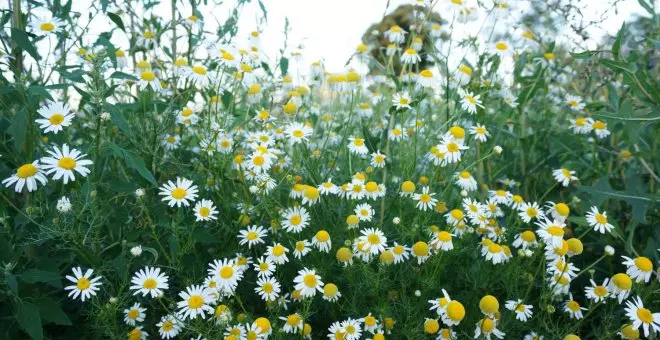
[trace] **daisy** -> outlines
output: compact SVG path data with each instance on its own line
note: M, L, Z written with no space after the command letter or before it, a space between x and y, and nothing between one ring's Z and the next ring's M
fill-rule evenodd
M463 86L468 84L471 78L473 72L472 68L464 64L459 66L459 67L454 74L454 78L457 82L459 86Z
M506 259L506 255L503 246L492 241L485 249L487 249L483 252L487 261L492 261L493 264L505 263Z
M254 245L261 244L265 243L264 238L267 234L267 230L260 226L252 225L253 226L248 226L248 228L244 230L239 231L238 237L240 240L238 245L243 245L247 244L249 249Z
M329 252L332 246L330 235L326 230L319 230L312 239L312 245L313 245L318 248L319 251L324 252Z
M264 278L271 277L275 271L276 270L276 266L272 260L267 258L261 257L260 257L254 265L254 268L259 278Z
M15 182L15 192L22 192L23 188L27 187L29 193L37 189L37 180L44 186L48 181L42 168L37 159L34 162L25 164L17 169L16 173L5 179L1 182L7 187L11 187Z
M131 308L123 310L125 315L124 320L128 325L133 326L144 321L146 315L145 311L148 309L141 307L140 303L135 303Z
M361 231L359 239L364 243L360 249L371 254L376 255L385 250L387 239L381 230L374 228L369 228Z
M311 251L311 247L310 249L311 243L306 240L296 241L293 253L295 258L300 259Z
M240 324L237 324L233 325L228 325L226 328L224 333L225 337L234 337L237 339L241 339L245 337L246 331L244 326ZM196 339L192 339L190 340L194 340Z
M570 209L568 205L564 203L560 203L548 202L546 205L547 210L546 211L546 215L551 215L553 219L561 221L565 221L570 213Z
M502 41L498 41L493 45L492 50L502 58L509 57L507 56L512 56L514 53L510 46L507 42Z
M323 290L323 294L322 298L327 301L331 302L335 302L341 297L341 293L339 291L337 286L333 283L328 283L324 285Z
M384 168L386 164L386 157L387 156L383 155L379 150L371 154L371 158L370 165L375 168Z
M611 232L613 228L614 228L612 224L608 223L607 214L604 210L601 214L596 206L592 206L590 211L585 216L589 226L593 227L594 229L602 234L606 232Z
M214 82L213 78L209 75L205 66L201 65L195 65L189 69L186 76L188 80L198 88L203 89L208 88L210 84Z
M571 110L576 111L580 111L584 109L586 105L582 102L582 98L578 96L571 95L567 95L565 101L568 105Z
M592 118L588 117L587 118L583 117L578 117L574 119L569 119L570 123L570 129L576 134L586 134L592 131L594 122Z
M360 339L362 334L362 330L360 324L361 323L359 319L354 319L350 318L341 322L341 327L345 335L344 340L356 340Z
M453 163L457 162L461 160L461 151L469 149L469 147L463 145L463 142L458 140L452 139L447 137L443 137L442 142L436 146L440 153L444 154L444 159L449 163Z
M399 44L401 44L405 42L405 36L407 32L397 25L392 25L388 30L384 32L384 36L392 43Z
M607 129L607 125L606 123L599 120L597 120L593 122L592 126L593 130L597 137L601 139L605 138L610 135L610 131Z
M401 59L401 63L405 65L409 64L413 65L419 62L420 62L421 58L415 49L411 48L407 48L401 56L400 59Z
M64 213L68 212L72 209L72 205L70 199L64 196L57 201L56 207L59 212Z
M333 183L331 178L330 177L327 181L321 184L317 187L319 191L320 194L323 195L337 194L338 190L338 187Z
M392 103L396 108L397 109L410 109L411 98L409 94L406 92L402 92L404 93L395 93L393 96Z
M453 209L445 215L447 223L453 226L457 225L464 220L465 215L464 214L460 209Z
M426 186L422 188L422 194L416 193L413 195L412 199L417 202L415 207L421 210L425 211L432 208L437 204L438 200L433 197L436 193L429 193L430 187Z
M525 223L530 223L532 219L540 219L545 218L545 214L543 212L540 208L538 202L533 202L529 203L525 202L518 208L519 212L519 215Z
M475 334L474 338L476 339L483 335L486 339L490 339L492 334L499 339L504 339L505 333L501 331L496 328L497 324L497 320L487 317L480 320L476 325Z
M478 124L476 125L471 127L470 130L470 134L474 135L476 140L477 140L483 143L487 141L487 139L490 135L490 134L486 129L484 125Z
M35 17L30 23L33 33L39 35L46 35L59 32L63 29L64 23L59 19L54 17L48 18L43 18Z
M359 220L362 221L371 221L373 216L375 213L374 209L367 203L361 203L363 204L358 204L354 210L355 215L358 216Z
M437 79L433 72L427 69L425 69L420 72L418 77L417 77L416 81L419 86L428 88L432 87L437 84Z
M632 328L636 330L642 326L645 337L649 337L649 333L655 334L656 333L660 333L660 313L652 313L649 309L645 308L641 299L638 295L637 297L632 299L632 301L627 301L625 310L628 317L632 322ZM651 332L648 332L650 328Z
M366 145L365 144L365 140L362 138L355 137L351 137L349 138L350 144L349 142L347 146L350 152L354 154L361 155L366 155L369 151Z
M442 316L443 323L449 326L455 326L459 325L462 320L464 319L466 312L463 304L458 301L454 300L449 300L446 306L445 312Z
M288 232L298 233L308 226L310 221L310 215L304 207L298 206L294 207L288 208L281 213L282 217L282 221L281 223L284 230Z
M520 321L525 322L532 317L533 313L532 311L533 307L532 305L525 305L521 299L516 300L510 300L505 303L505 308L509 309L510 311L514 311L516 315L516 319Z
M180 145L180 136L178 135L169 135L162 141L161 145L162 145L168 150L173 150L179 147Z
M632 288L633 283L631 277L626 274L622 273L618 273L613 276L610 280L609 284L607 288L610 293L610 297L616 298L620 304L629 296Z
M131 340L144 340L148 337L148 333L147 332L143 330L143 326L138 326L132 330L128 333L128 339Z
M215 300L212 290L205 288L200 285L192 285L187 287L185 291L180 291L179 296L182 300L177 303L180 315L183 320L190 319L196 319L199 315L202 319L206 319L206 314L214 314L214 308L210 306Z
M199 121L199 117L197 113L200 111L199 105L189 102L183 109L176 113L177 123L185 125L195 125Z
M243 276L243 271L238 269L235 260L226 259L216 260L209 264L209 269L207 269L209 275L214 276L217 283L218 290L223 292L230 293L234 291Z
M397 124L389 131L388 136L388 138L392 141L397 142L408 139L408 134L404 133L404 131L402 128L401 124Z
M163 295L163 291L169 289L168 280L168 276L160 272L160 268L146 266L145 268L135 273L131 280L132 286L128 289L136 291L132 295L136 295L141 292L143 297L149 294L153 299Z
M178 208L182 205L186 206L190 205L190 201L196 200L198 190L197 186L192 184L193 182L185 178L177 177L176 184L170 180L160 188L159 195L164 196L161 201L168 201L168 205L171 207L177 206Z
M538 246L538 243L536 239L536 235L531 230L527 230L520 233L516 235L513 243L513 247L525 249L534 248Z
M310 270L306 268L298 271L298 275L294 279L295 289L301 292L302 297L311 297L315 296L317 291L323 293L323 288L324 284L321 280L321 277L317 274L315 270Z
M200 221L217 220L217 216L218 212L215 208L214 203L210 200L203 199L197 202L194 208L195 215L196 217L196 221Z
M461 96L461 108L471 114L476 114L477 110L477 107L484 108L480 99L480 95L475 95L471 92L462 88L459 88L458 91L459 96Z
M430 245L436 249L439 249L444 251L448 251L453 249L452 237L455 236L445 231L440 231L435 234L433 238L430 242Z
M52 101L39 108L38 113L43 119L36 119L35 122L39 124L44 133L52 132L55 134L63 130L63 127L70 126L74 115L70 110L70 105L57 102L52 102Z
M501 190L489 190L489 196L490 200L491 200L497 204L509 205L511 202L512 198L512 194L508 191L503 190L499 189Z
M425 242L421 241L417 241L411 248L411 252L412 256L416 258L419 265L420 265L426 261L430 256L430 250L429 245Z
M289 250L285 247L278 243L274 243L274 246L268 246L265 256L276 264L280 265L288 262L288 258L286 254Z
M564 233L564 229L563 229L566 225L562 222L555 220L551 220L546 217L545 216L543 221L539 220L536 223L539 228L536 233L545 243L554 247L561 247L563 239Z
M269 277L271 278L259 278L257 281L257 287L253 290L265 301L272 301L276 300L279 295L281 288L280 284L275 278Z
M622 263L627 266L627 274L638 283L643 282L648 282L654 272L653 264L649 258L645 257L638 257L634 259L626 256L621 256L625 261Z
M53 150L47 152L53 157L44 157L39 161L43 164L42 168L46 171L46 174L50 174L54 172L53 180L57 180L63 177L63 183L67 184L69 180L75 181L74 170L84 177L88 176L90 170L84 166L92 165L92 161L84 159L81 159L86 155L75 149L69 149L68 145L64 144L61 150L56 146L53 146Z
M574 171L569 170L565 168L561 168L559 169L555 169L552 174L555 180L560 183L565 187L569 187L568 186L571 181L577 181L578 179L575 175L576 172Z
M285 321L284 325L283 325L281 330L286 333L294 334L300 332L303 328L303 319L301 315L296 313L288 315L287 317L281 317L278 319Z
M136 45L143 48L148 49L155 48L157 45L156 34L148 28L136 39Z
M564 307L564 311L568 313L571 319L575 319L578 320L583 318L584 317L582 312L583 310L587 310L587 308L581 307L580 304L573 299L572 294L569 294L569 300L565 302Z
M153 91L158 92L162 91L163 89L160 81L152 70L148 69L146 70L142 70L137 73L136 76L139 79L137 84L140 90L143 90L148 87L151 87Z
M590 280L591 286L587 286L585 289L585 294L588 299L592 300L596 303L603 301L609 296L608 285L609 279L605 279L602 285L597 285L592 278Z
M397 264L402 263L409 259L411 249L410 248L403 245L399 245L398 243L394 242L394 246L392 246L389 250L394 256L394 264Z
M72 269L74 276L66 275L66 279L75 284L73 285L67 286L63 289L70 291L68 296L76 299L80 295L81 302L84 301L92 296L96 296L97 291L99 290L102 283L98 281L102 278L99 276L92 278L93 270L89 268L84 274L79 266Z
M160 322L155 325L159 328L159 333L162 338L166 339L170 339L176 337L180 332L182 328L180 321L172 315L166 315L161 318Z
M627 324L622 327L621 326L621 331L616 333L622 338L620 339L632 340L636 340L640 339L640 333L639 329L633 329L633 328L632 324Z
M288 136L291 143L294 144L307 141L312 134L313 133L313 129L301 123L296 122L289 125L284 132Z

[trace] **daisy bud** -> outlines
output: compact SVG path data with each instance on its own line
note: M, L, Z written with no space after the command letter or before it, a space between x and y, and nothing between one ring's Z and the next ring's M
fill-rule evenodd
M572 203L577 204L579 204L581 202L581 198L580 200L577 196L574 196L572 199Z
M604 250L606 255L610 256L614 255L615 251L616 250L612 247L613 246L607 245Z
M378 36L380 32L376 29L375 29L371 31L371 35L377 36L377 34Z
M91 198L95 198L97 196L97 192L98 191L94 190L92 191L91 191L89 195L90 195Z
M140 256L142 252L142 248L141 245L137 245L139 246L132 247L130 250L131 254L135 257L136 257Z
M493 151L497 154L501 154L503 150L501 146L497 145L496 145L493 150L495 150Z
M556 311L555 307L552 305L547 305L546 310L547 308L548 313L552 314L553 313Z
M344 245L348 247L349 246L352 244L351 240L345 240L344 243Z
M434 114L431 116L432 121L437 121L438 117L438 115Z
M527 257L531 257L533 255L533 251L529 249L525 249L524 251Z
M517 253L518 253L518 256L522 257L526 257L526 253L525 253L524 249L519 249Z
M111 118L111 114L107 112L103 112L100 116L100 117L102 121L106 121L106 122L110 120Z
M399 217L394 217L392 221L393 223L393 224L397 225L400 224L400 220L401 221Z
M415 296L419 297L421 296L421 292L419 290L415 290L414 295L415 293Z
M258 187L254 185L250 186L249 189L250 193L254 194L258 192Z
M468 196L468 192L466 190L462 190L460 193L462 197L466 197Z
M475 229L472 227L468 227L467 230L467 232L471 234L474 233Z
M110 297L109 299L109 303L113 304L117 303L118 299L115 297Z
M595 273L595 269L589 269L588 272L591 277L593 277Z

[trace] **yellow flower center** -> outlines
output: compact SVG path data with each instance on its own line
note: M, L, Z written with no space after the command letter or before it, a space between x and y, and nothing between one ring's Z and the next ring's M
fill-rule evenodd
M561 227L553 225L547 228L547 232L551 235L557 237L563 237L564 233L564 231Z
M90 287L90 283L89 279L83 277L79 279L78 280L76 285L79 290L86 290Z
M602 286L596 286L593 291L596 296L602 297L606 296L607 292L607 291L606 287Z
M194 295L188 298L188 305L190 309L198 309L202 307L204 303L204 301L202 297L198 295Z
M272 251L275 256L280 256L284 254L285 252L285 248L280 244L276 244L278 245L274 246Z
M74 169L76 165L76 161L73 158L69 157L64 157L59 160L58 161L58 166L66 170L70 170Z
M355 138L354 141L354 145L357 146L363 146L364 144L364 140L360 138Z
M146 289L155 289L157 286L157 282L155 279L151 278L148 279L143 282L143 287Z
M209 216L211 211L210 210L208 207L202 207L199 212L199 214L203 217L207 217Z
M536 239L535 234L531 231L527 230L529 231L524 231L521 235L521 237L524 241L529 242L534 242ZM529 215L529 212L528 213Z
M128 318L133 320L137 319L139 315L139 311L136 309L131 309L127 314Z
M428 194L424 194L420 195L420 198L419 198L421 202L426 203L431 201L432 197Z
M297 326L301 321L301 320L300 316L296 314L292 314L287 317L287 324L291 326Z
M446 242L451 241L452 237L451 234L445 231L441 231L437 233L437 239L443 242Z
M451 320L456 322L460 321L464 318L465 314L465 309L463 305L459 302L457 301L452 301L447 304L447 306L446 311L447 315Z
M26 178L31 177L37 174L38 170L37 167L32 164L25 164L18 168L16 175L20 178Z
M572 300L568 302L566 306L571 310L574 312L578 312L580 309L580 305L576 301Z
M55 28L54 24L50 22L48 22L41 24L40 27L41 30L46 32L50 32L54 30Z
M429 247L428 246L425 242L419 241L413 245L412 251L413 251L415 255L420 256L424 256L428 255L429 251Z
M289 221L292 225L296 226L300 224L302 221L302 220L301 216L297 215L295 215L291 217Z
M168 320L167 320L162 324L161 328L164 332L168 332L174 329L174 326L172 322Z
M459 68L460 71L469 76L473 75L472 74L472 69L466 65L461 65Z
M481 330L485 333L489 333L493 331L494 327L495 326L493 321L489 318L486 318L482 320L481 325Z
M228 279L232 277L234 272L233 268L230 266L226 266L220 269L220 276L224 279Z
M182 188L174 188L176 189L172 190L171 195L174 199L180 200L184 198L187 194L186 190Z
M630 290L632 286L632 281L630 277L626 274L622 273L618 273L620 274L617 274L612 277L612 281L616 287L622 290Z
M379 235L375 234L371 233L373 234L369 234L367 238L369 242L369 243L374 244L378 244L380 243L380 239Z
M651 324L653 321L653 316L650 310L645 308L640 308L637 310L637 314L638 318L644 323L647 324Z
M50 124L53 125L59 125L63 122L65 118L64 115L63 115L59 113L54 113L56 114L51 115L49 119Z
M455 220L459 220L463 219L464 215L462 211L457 209L453 209L450 214Z
M606 129L606 124L604 122L600 121L595 121L593 124L593 128L597 130L602 130Z
M496 48L501 51L504 51L508 49L508 45L506 43L502 42L498 42L497 44L496 42Z
M193 72L200 75L206 75L207 72L205 67L201 66L197 65L198 66L194 66L192 69Z
M264 292L269 294L273 292L274 289L272 284L268 282L262 286L262 289Z
M639 257L634 260L634 262L637 268L644 272L651 272L653 269L653 265L651 261L646 257Z
M150 71L143 71L140 76L142 80L149 82L154 81L156 78L154 73Z
M566 215L567 217L570 212L570 208L564 203L557 203L555 207L556 212L565 217Z
M447 146L447 150L452 153L459 152L459 148L458 144L452 141L453 142L448 143Z

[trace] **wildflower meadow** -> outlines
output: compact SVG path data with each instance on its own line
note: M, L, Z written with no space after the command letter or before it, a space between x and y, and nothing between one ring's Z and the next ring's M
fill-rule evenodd
M327 67L332 57L310 53L303 42L290 40L290 33L307 27L291 27L288 18L273 16L272 9L286 5L296 12L296 0L8 0L0 9L0 339L214 339L237 340L292 339L523 339L660 339L660 5L652 0L586 1L558 0L358 0L379 16L351 34L356 43L338 67ZM626 6L640 11L612 27L614 20ZM338 26L355 24L339 15L332 20ZM592 21L582 17L597 8L603 13ZM596 34L593 28L609 28L614 34Z

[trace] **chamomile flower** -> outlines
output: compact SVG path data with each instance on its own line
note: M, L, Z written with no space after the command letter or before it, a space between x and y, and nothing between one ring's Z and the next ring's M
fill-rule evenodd
M461 152L470 148L465 146L462 141L456 140L452 138L447 137L443 137L441 143L437 145L437 148L440 153L444 154L444 159L449 163L453 163L457 162L461 160Z
M146 340L148 336L147 332L143 330L143 326L137 326L128 333L128 339L131 340Z
M44 185L48 182L41 164L37 160L31 163L24 164L17 169L16 173L5 179L1 182L5 187L9 187L15 184L14 188L15 192L22 192L23 188L27 187L28 193L37 190L37 181Z
M587 308L581 307L579 303L573 299L572 294L569 294L569 300L565 302L564 307L564 311L569 314L570 318L578 320L583 318L584 317L582 311L587 310Z
M626 273L634 280L639 283L642 282L648 282L654 272L653 263L649 258L641 256L634 259L626 256L621 256L625 260L623 263L627 268Z
M92 278L93 270L88 268L84 274L79 266L72 269L74 276L66 275L66 279L75 284L73 285L67 286L63 289L70 291L68 296L76 299L80 296L81 301L83 302L91 297L96 295L99 290L102 283L98 281L102 278L99 276Z
M470 134L474 135L476 140L477 140L483 143L487 141L487 139L490 135L490 134L487 130L484 125L479 124L475 124L477 125L471 127L470 130Z
M354 319L350 318L341 322L341 327L343 330L345 335L344 340L357 340L361 338L362 333L362 329L360 323L361 323L359 319Z
M455 326L459 325L464 318L466 314L465 308L464 308L463 304L458 301L454 300L450 300L447 304L445 308L445 313L442 314L442 319L443 323L449 326Z
M58 32L62 30L65 24L59 19L54 17L46 18L35 17L30 21L30 25L32 28L32 32L37 35L44 35L53 34Z
M191 201L194 201L197 197L198 188L192 181L185 178L177 177L176 183L170 180L160 188L159 195L164 196L161 201L167 201L169 206L173 208L176 204L177 207L185 206L189 206Z
M156 41L157 36L155 32L154 32L149 28L147 28L136 40L136 45L147 49L151 49L156 47L157 45L157 39Z
M185 291L181 291L179 294L181 301L177 302L177 306L180 315L183 320L190 319L196 319L199 315L202 319L206 319L207 314L213 314L215 310L210 304L214 304L215 300L213 291L200 285L192 285L187 287Z
M418 265L420 265L428 260L431 254L429 245L425 242L421 241L417 241L411 248L411 254L415 259L416 257Z
M592 126L593 130L597 137L601 139L605 138L610 135L611 132L607 129L607 123L604 122L599 120L597 120L592 123Z
M578 117L574 119L569 119L570 123L570 129L576 134L586 134L592 131L594 122L592 118L588 117Z
M294 144L302 142L306 142L313 133L313 129L301 123L296 122L289 125L284 132L288 137L291 143Z
M473 72L472 68L467 65L464 64L459 66L459 68L455 71L454 76L454 78L460 87L468 84L471 78Z
M243 271L238 268L236 261L224 258L226 259L216 260L209 264L208 275L213 276L217 282L217 289L223 292L230 293L234 291L243 276Z
M312 239L312 240L311 244L316 247L317 247L319 251L324 252L329 252L332 246L330 235L326 230L320 230L316 232L316 233Z
M44 133L52 132L55 134L63 130L64 127L70 126L74 115L71 111L69 105L58 102L53 102L51 101L38 109L37 113L43 118L34 120L39 124Z
M512 47L507 42L503 41L498 41L492 45L492 51L496 54L500 56L500 58L505 58L514 55L514 51L510 48Z
M263 300L268 301L273 301L278 298L281 291L281 286L279 282L274 278L270 277L268 278L259 278L257 281L257 286L254 290Z
M619 273L612 276L607 287L607 288L610 293L610 297L616 298L620 304L630 295L633 283L633 282L630 276L624 273Z
M458 209L453 209L445 215L447 223L453 226L457 225L464 220L465 215L462 210Z
M194 212L196 217L196 221L200 221L217 220L217 216L218 212L215 207L211 200L202 199L202 200L197 202L194 208Z
M401 44L405 42L405 36L407 32L397 25L393 25L384 33L385 37L392 43L399 44Z
M130 290L135 290L134 295L141 293L143 297L149 295L153 298L161 297L165 290L169 289L168 276L160 272L160 268L148 266L135 273L131 280L132 286L129 287Z
M555 180L561 184L565 187L569 187L568 186L571 181L576 181L579 179L575 175L576 172L568 169L566 168L561 168L559 169L555 169L552 174Z
M469 171L464 170L459 173L456 173L455 178L456 176L456 184L463 190L469 191L473 191L477 190L478 184L477 182Z
M200 119L198 114L200 110L199 105L195 104L196 103L189 102L185 107L176 113L177 123L185 125L196 125Z
M397 264L402 263L409 259L411 250L410 248L403 245L397 244L399 243L394 242L394 246L392 246L389 250L394 256L394 264Z
M641 326L645 337L649 337L650 332L652 334L660 333L660 313L652 313L649 309L644 307L643 303L640 297L638 296L626 302L626 315L632 323L632 328L636 330Z
M375 168L381 168L385 167L387 158L379 151L379 150L371 154L371 158L370 165L374 167Z
M267 230L260 226L252 225L253 226L248 226L248 228L240 231L238 237L240 239L239 244L243 245L247 244L249 249L250 248L255 245L265 243L264 238L267 234Z
M274 243L274 246L268 246L265 255L270 260L274 262L275 264L280 265L288 262L287 252L290 250L279 243Z
M534 219L540 219L545 218L545 215L539 206L538 202L525 202L518 208L519 212L518 214L525 223L530 223Z
M411 98L410 95L406 92L402 92L404 93L394 93L392 101L392 105L396 107L396 109L410 109Z
M295 246L293 252L294 256L298 259L300 259L304 256L308 254L312 249L310 248L311 244L309 241L306 240L296 241Z
M603 235L606 232L611 232L614 227L608 221L607 214L604 210L601 214L596 206L592 206L589 212L585 216L588 224Z
M324 284L321 280L321 277L317 274L315 270L311 270L304 268L303 270L299 270L297 275L294 279L295 289L300 292L303 297L312 297L316 295L317 291L323 294L323 288Z
M489 317L486 317L477 322L475 332L474 338L476 339L483 335L485 338L490 340L492 335L499 339L504 339L505 333L497 329L497 319L493 319Z
M493 264L497 264L504 263L506 260L507 256L502 245L492 242L485 248L484 255L487 261L491 261Z
M358 239L363 243L361 249L362 251L367 252L373 255L376 255L384 251L387 242L387 238L381 230L376 228L368 228L361 231L361 235Z
M166 315L161 318L160 322L155 325L159 328L159 333L162 338L166 339L170 339L176 337L180 332L182 328L181 321L172 315Z
M411 48L407 48L402 54L400 60L401 58L401 63L405 65L408 64L413 65L419 62L420 62L421 58L415 49Z
M435 233L431 241L429 242L432 247L444 251L448 251L453 249L452 237L455 236L446 231L440 231Z
M568 105L570 109L576 112L580 111L584 109L586 105L582 102L582 98L578 96L571 95L567 95L565 99L566 104Z
M590 279L591 286L587 286L585 289L585 296L589 299L596 303L600 302L605 300L609 295L608 285L609 279L604 280L603 284L599 285L592 279Z
M365 139L357 137L351 137L349 138L348 138L350 142L347 146L350 152L357 155L366 155L369 151L365 143Z
M564 235L564 228L566 225L562 222L555 220L551 220L544 216L544 220L540 220L535 223L540 227L537 231L537 234L545 243L554 247L561 247Z
M155 72L149 68L144 70L140 70L136 75L138 79L137 84L140 90L144 90L149 86L154 92L159 92L163 90L162 85L160 81L157 77Z
M516 235L513 243L513 247L525 249L535 248L539 245L536 239L536 235L531 230L526 230Z
M146 316L146 308L141 307L140 303L136 303L131 307L124 310L124 321L127 325L134 326L138 323L143 322Z
M471 92L460 87L458 90L459 95L461 98L461 108L471 114L476 114L477 110L477 107L484 108L480 99L480 95L475 95Z
M422 193L415 193L412 198L416 202L416 208L421 209L419 210L425 211L433 208L437 204L438 200L433 197L435 193L430 192L430 187L426 186L422 188Z
M181 139L179 135L169 135L162 141L161 145L162 145L168 150L173 150L179 147L180 145L180 139Z
M331 178L328 179L328 180L321 184L317 187L321 195L333 195L338 193L339 188L333 183Z
M310 216L307 210L303 207L298 206L294 207L288 208L281 213L282 217L282 221L281 223L284 230L288 232L298 233L308 226L310 221Z
M375 213L373 208L367 203L361 203L363 204L358 204L354 210L354 214L358 217L360 221L371 221L373 216Z
M188 69L186 77L192 84L198 88L203 89L208 88L210 84L214 82L214 79L209 75L206 67L202 65L196 65Z
M516 300L510 300L505 303L505 307L509 310L514 312L516 316L516 319L520 321L525 322L532 317L533 313L532 311L533 307L532 305L525 305L521 299Z

